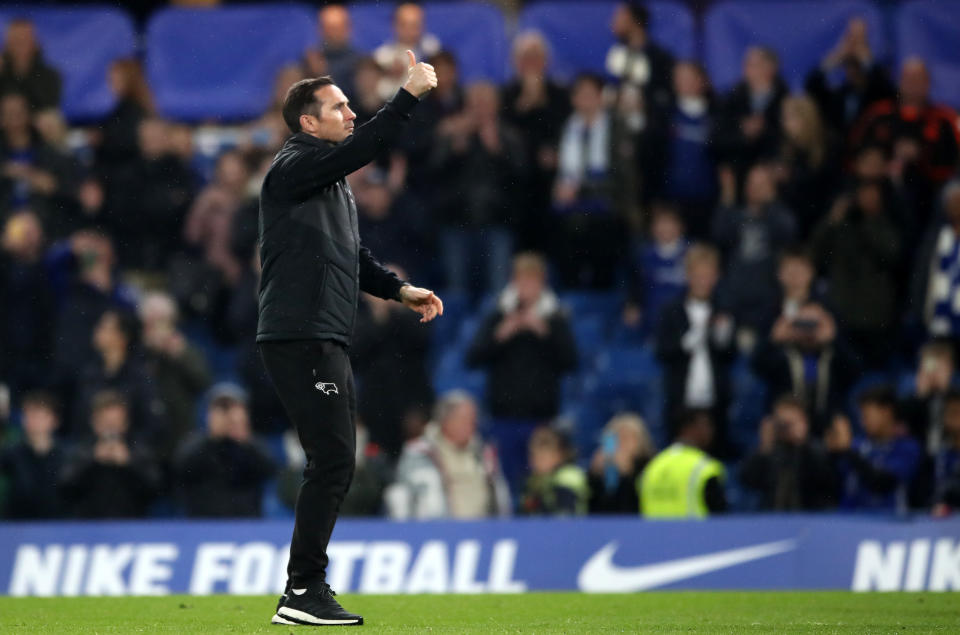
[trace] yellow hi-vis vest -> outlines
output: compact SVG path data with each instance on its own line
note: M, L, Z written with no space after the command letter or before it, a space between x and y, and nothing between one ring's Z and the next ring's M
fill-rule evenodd
M679 443L675 443L660 453L648 464L637 482L641 514L648 518L703 518L709 514L704 499L705 484L711 478L725 479L725 468L721 463L699 449Z

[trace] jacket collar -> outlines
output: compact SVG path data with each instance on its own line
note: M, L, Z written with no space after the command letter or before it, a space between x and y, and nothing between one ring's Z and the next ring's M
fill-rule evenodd
M304 143L310 145L327 149L330 148L335 147L335 143L325 140L319 139L307 133L301 131L294 134L288 139L288 142Z

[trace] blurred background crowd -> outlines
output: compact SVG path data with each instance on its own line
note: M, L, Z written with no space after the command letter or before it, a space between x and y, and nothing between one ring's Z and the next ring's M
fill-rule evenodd
M460 80L461 61L430 29L429 14L412 2L391 7L392 35L373 51L354 47L350 6L330 4L317 10L318 44L276 70L272 102L259 116L241 121L185 120L162 113L138 56L109 63L110 113L95 120L66 120L60 109L64 71L48 63L31 19L7 21L0 64L0 508L7 519L290 515L304 460L254 348L259 267L256 249L259 184L287 133L278 108L286 87L302 77L332 74L362 121L370 118L403 81L406 48L435 66L440 86L421 102L398 147L351 176L363 242L401 275L437 291L446 304L445 316L427 327L400 305L364 296L352 354L359 393L358 468L344 514L404 518L605 513L687 516L742 510L829 510L943 514L960 505L960 388L955 370L960 322L960 138L956 111L932 97L927 59L912 57L895 66L872 49L868 21L855 16L793 91L782 76L776 41L747 48L733 89L717 91L701 62L676 57L651 36L651 15L642 3L625 2L607 16L614 41L601 68L556 78L550 73L552 53L570 43L521 29L510 39L508 81ZM692 488L681 499L667 500L656 490L660 472L686 468Z

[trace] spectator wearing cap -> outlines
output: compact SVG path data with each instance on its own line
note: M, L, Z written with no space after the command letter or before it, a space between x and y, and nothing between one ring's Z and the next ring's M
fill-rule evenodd
M527 515L562 516L576 516L585 515L588 511L590 494L587 475L575 462L575 451L568 437L564 434L552 428L544 426L536 429L530 437L529 446L529 459L531 470L521 504L521 512Z
M155 449L160 459L169 459L175 449L196 426L195 416L197 400L211 383L211 377L206 361L199 351L194 348L177 328L178 308L174 299L168 293L156 291L146 294L141 300L139 308L144 354L144 367L149 377L155 382L157 396L164 406L166 426Z
M55 435L59 423L58 402L52 394L41 392L26 393L22 399L23 421L23 439L18 443L0 452L0 475L6 480L7 500L0 513L6 519L44 519L60 517L64 512L64 505L58 490L58 479L64 460L64 453Z
M15 395L51 384L52 335L55 318L55 305L47 273L43 265L44 232L39 218L29 210L11 215L4 225L0 246L0 318L0 381L8 384Z
M61 79L57 70L47 64L36 38L34 26L29 20L20 18L10 22L5 35L3 52L0 61L0 95L17 93L25 96L32 111L59 107L61 95Z
M130 427L128 403L121 393L113 390L104 390L95 394L92 399L90 423L93 435L90 439L79 442L68 457L60 478L61 495L74 516L81 518L102 519L145 517L148 506L160 491L161 477L152 454L145 444L132 444L128 435Z
M166 412L164 403L156 392L155 380L147 372L138 353L139 324L135 315L124 311L108 310L102 315L93 332L92 339L96 355L84 368L78 380L73 422L75 426L90 416L94 395L109 389L119 393L123 396L128 417L126 431L134 443L144 442L152 450L166 433Z
M487 407L493 418L491 433L496 442L505 475L515 489L522 482L526 469L526 446L530 435L537 426L552 419L558 412L560 401L560 382L564 375L574 370L577 363L577 352L568 317L559 305L555 294L547 286L547 273L545 260L538 254L527 252L515 256L512 282L500 293L496 308L485 317L467 353L466 362L470 367L487 369Z
M859 413L864 433L862 437L854 438L849 420L842 416L837 416L825 438L827 450L831 453L840 481L840 508L847 510L858 510L904 514L908 511L910 489L921 465L923 452L916 440L909 436L898 421L896 397L891 387L879 386L865 391L858 398Z
M438 401L433 419L421 436L406 443L397 467L395 479L384 495L389 515L397 519L418 519L441 518L471 519L507 515L510 511L510 499L507 485L499 466L495 449L483 441L477 433L478 406L467 392L456 390L443 395Z
M252 436L246 392L235 384L221 383L213 386L209 392L205 435L185 442L178 451L175 461L175 470L187 515L191 517L257 517L261 515L261 502L264 484L277 471L272 458L261 442Z

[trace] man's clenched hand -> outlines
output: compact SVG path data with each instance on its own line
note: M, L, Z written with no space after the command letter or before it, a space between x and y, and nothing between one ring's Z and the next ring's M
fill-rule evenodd
M443 304L439 297L430 290L407 285L401 288L400 293L400 301L409 308L421 314L421 323L425 323L430 321L439 315L443 315Z
M437 86L437 78L434 69L431 65L424 63L417 63L414 51L408 50L406 51L409 61L408 76L403 88L418 98Z

